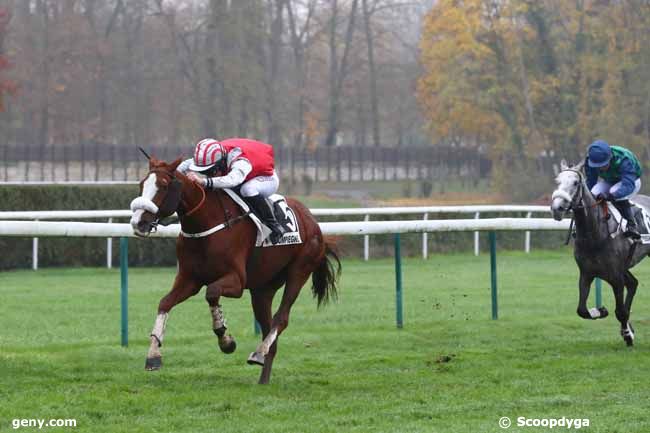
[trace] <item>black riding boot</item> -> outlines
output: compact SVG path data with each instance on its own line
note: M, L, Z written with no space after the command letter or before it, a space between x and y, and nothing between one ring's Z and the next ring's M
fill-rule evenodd
M638 231L637 225L634 217L633 210L629 201L627 200L621 200L613 202L616 208L620 211L622 215L627 221L627 227L624 236L634 239L640 239L640 235Z
M280 239L285 232L282 226L278 222L274 214L268 205L264 197L257 195L258 196L246 197L244 198L254 212L271 231L270 238L271 241L274 245Z

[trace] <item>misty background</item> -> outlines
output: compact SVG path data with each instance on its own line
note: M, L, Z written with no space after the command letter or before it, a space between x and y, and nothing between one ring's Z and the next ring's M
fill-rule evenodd
M246 136L273 144L286 193L299 191L292 186L322 182L402 182L394 195L430 197L453 190L499 193L497 200L533 201L549 191L554 168L562 156L576 162L596 136L633 149L646 165L650 155L650 13L647 1L589 1L383 0L0 0L0 40L1 44L0 181L66 181L139 180L147 166L135 147L141 145L165 160L190 155L194 143L204 137Z

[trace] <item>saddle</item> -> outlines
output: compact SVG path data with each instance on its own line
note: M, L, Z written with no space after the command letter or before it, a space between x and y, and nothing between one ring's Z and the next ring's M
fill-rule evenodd
M250 209L247 203L234 191L230 189L223 189L244 212L249 212L248 215L258 228L255 247L266 247L284 245L298 244L302 243L299 229L298 220L294 212L289 206L284 196L278 194L274 194L266 198L267 203L272 209L279 224L283 226L285 233L276 243L272 243L269 238L270 230Z
M650 244L650 215L644 208L630 200L634 217L636 221L638 230L641 235L641 244ZM627 220L623 218L620 212L613 203L607 202L607 221L609 234L613 238L625 232L627 225Z

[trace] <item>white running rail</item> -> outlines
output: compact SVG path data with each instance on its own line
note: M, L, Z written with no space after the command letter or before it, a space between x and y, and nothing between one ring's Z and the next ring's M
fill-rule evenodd
M365 222L370 222L370 217L380 215L422 215L422 221L427 221L431 214L449 213L454 214L471 214L478 221L482 213L526 213L526 218L531 218L532 213L550 215L549 206L519 205L468 205L466 206L436 206L402 207L345 208L329 208L311 209L312 213L317 216L363 216ZM38 220L105 219L110 223L115 219L131 217L131 210L83 210L65 211L57 210L55 211L18 211L0 212L0 221L5 220ZM422 231L422 258L428 258L428 231ZM38 237L33 237L33 269L38 269ZM370 256L369 233L364 235L364 259L368 260ZM107 240L107 267L111 268L112 246L112 240L109 236ZM530 230L526 230L525 234L524 249L526 253L530 253ZM479 231L474 232L474 254L479 255Z

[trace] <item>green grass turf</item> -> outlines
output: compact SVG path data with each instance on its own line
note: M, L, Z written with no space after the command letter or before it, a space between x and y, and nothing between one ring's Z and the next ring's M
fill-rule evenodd
M51 269L0 273L0 431L10 431L12 418L76 418L77 429L46 429L50 431L110 432L208 432L498 432L500 416L538 418L590 418L589 432L650 432L648 409L650 398L650 297L645 293L650 280L650 267L644 263L635 271L640 283L632 317L638 336L635 348L627 349L618 333L611 291L605 284L602 298L613 315L605 320L586 321L576 317L577 271L569 249L557 252L499 253L498 262L500 319L490 321L489 258L485 255L444 255L404 260L404 330L395 328L394 264L391 260L345 261L339 302L318 311L306 286L294 308L288 330L282 334L270 386L256 385L260 369L244 362L259 341L253 332L249 296L224 302L226 317L239 346L233 355L220 354L210 327L209 312L202 293L172 310L163 349L163 370L145 373L144 360L159 298L169 289L174 269L129 269L130 347L119 347L119 270L93 269ZM548 431L547 429L511 427L508 431Z

